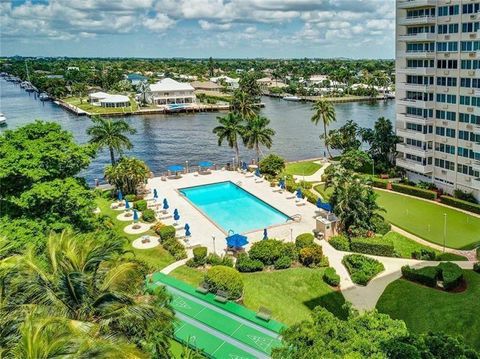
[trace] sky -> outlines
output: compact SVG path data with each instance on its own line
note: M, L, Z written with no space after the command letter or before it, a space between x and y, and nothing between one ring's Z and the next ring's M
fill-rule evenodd
M212 57L217 58L329 58L335 57L358 58L394 58L395 0L12 0L0 0L0 55L92 57L145 57L162 58L177 57L200 58Z

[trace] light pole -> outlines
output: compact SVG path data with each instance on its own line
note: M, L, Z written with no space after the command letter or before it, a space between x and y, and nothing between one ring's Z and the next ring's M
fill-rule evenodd
M447 215L448 214L444 213L444 224L443 241L443 252L445 252L446 242L447 225Z
M186 173L189 173L188 160L185 161L186 165Z

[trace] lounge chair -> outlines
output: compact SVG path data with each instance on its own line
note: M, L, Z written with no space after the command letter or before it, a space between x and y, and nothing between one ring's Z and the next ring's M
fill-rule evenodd
M255 183L260 183L264 182L264 179L262 177L258 177L256 178L255 179Z
M294 193L288 192L287 191L286 199L292 199L296 198L296 195Z
M269 309L266 308L261 306L256 314L256 317L263 320L268 322L271 319L272 313Z
M209 287L207 283L203 282L196 288L196 292L203 294L207 294L209 291Z
M296 206L302 206L306 205L307 200L306 199L302 199L302 200L296 202Z
M221 303L225 303L228 302L228 293L224 291L220 290L218 290L215 295L214 300Z

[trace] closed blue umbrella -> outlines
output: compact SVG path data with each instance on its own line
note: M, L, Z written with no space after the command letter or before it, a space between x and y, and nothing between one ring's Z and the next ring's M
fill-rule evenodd
M117 196L118 200L121 201L123 200L123 195L121 190L119 190Z
M280 188L283 190L286 188L285 183L284 179L283 181L282 179L280 182Z
M136 209L134 209L133 214L133 220L135 223L138 222L139 218L138 213Z
M178 215L178 210L179 209L175 208L173 213L174 215Z
M242 165L242 169L246 171L248 170L248 166L246 162L244 161Z
M255 176L260 177L261 175L259 168L257 168L255 172Z
M303 197L303 195L301 189L299 189L301 188L297 189L297 193L296 194L297 198L302 199Z
M128 200L126 198L125 201L125 207L126 209L130 209L130 205Z
M227 245L230 247L242 247L249 243L247 237L239 234L238 233L227 237L226 238Z
M185 226L185 236L191 236L190 227L187 223Z
M184 227L184 228L186 231L190 229L190 227L188 223L186 223Z
M177 210L175 210L173 217L176 224L177 222L180 218L180 216Z
M267 228L265 228L263 234L263 240L267 240L268 238Z
M163 209L166 210L170 207L169 206L168 202L166 198L164 198L163 203Z
M153 192L153 198L156 199L158 198L158 194L157 189L154 189Z

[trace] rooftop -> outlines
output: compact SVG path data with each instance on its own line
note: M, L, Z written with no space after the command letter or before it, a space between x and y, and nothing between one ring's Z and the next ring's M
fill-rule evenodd
M150 84L150 90L153 92L174 91L192 91L195 89L188 83L184 83L176 81L170 78L166 78L161 80L154 84Z

